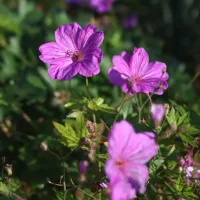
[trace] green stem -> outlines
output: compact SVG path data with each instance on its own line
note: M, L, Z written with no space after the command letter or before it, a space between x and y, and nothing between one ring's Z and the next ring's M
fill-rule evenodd
M63 186L64 192L64 196L63 200L66 200L66 193L67 195L66 188L66 179L65 166L64 158L62 156L63 170Z
M119 106L119 110L117 114L113 123L114 124L117 120L121 111L123 107L126 102L126 98L127 94L126 94L123 99Z
M197 71L197 72L194 76L190 83L188 84L187 88L189 88L199 76L200 75L200 71Z
M89 86L89 81L87 76L86 79L86 86L88 97L90 97Z
M48 152L55 156L56 157L60 160L62 159L55 153L49 149L48 148Z
M96 200L99 200L97 198L82 190L82 189L77 186L76 186L71 177L68 171L67 169L67 171L69 178L70 181L73 186L85 194L92 198Z

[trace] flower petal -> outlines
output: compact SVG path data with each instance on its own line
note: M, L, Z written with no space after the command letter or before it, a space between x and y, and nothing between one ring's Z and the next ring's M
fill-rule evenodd
M87 41L93 33L97 32L97 30L96 26L90 25L91 24L87 25L82 29L79 29L76 36L76 44L78 49L80 49L84 47Z
M77 32L82 28L78 25L78 24L74 22L75 23L61 25L55 32L55 36L56 42L64 51L70 50L71 51L76 51L77 49L77 47L75 41Z
M144 48L134 48L134 51L130 61L130 68L132 73L135 74L140 75L138 74L143 74L148 66L149 58L148 54L147 53Z
M71 79L72 77L76 75L79 71L79 66L76 65L76 63L72 63L74 64L60 66L58 65L51 65L48 70L48 72L49 76L53 79L55 79L63 81Z
M110 199L113 200L125 200L132 199L134 198L136 194L136 190L132 187L130 183L124 180L125 181L119 181L115 183L110 185L111 190Z
M114 68L120 72L118 73L121 73L124 78L129 78L127 77L131 76L131 72L127 61L128 61L128 54L125 54L125 52L122 52L122 55L113 56L113 59L112 59L114 67L116 67Z
M155 156L159 148L159 147L155 142L155 135L151 132L142 132L144 133L140 133L133 136L134 138L135 144L132 145L135 147L135 151L133 151L130 153L129 154L130 159L134 162L145 164L147 162L154 156ZM128 146L127 148L129 148Z
M41 54L39 58L44 62L50 64L58 58L62 58L65 57L66 53L58 46L56 42L49 42L44 44L39 47L39 52L40 50Z
M110 131L108 142L109 140L108 153L112 156L110 157L116 158L123 153L127 150L129 146L127 145L134 145L135 142L131 138L136 139L132 137L135 133L134 129L133 128L127 121L123 120L123 121L116 123L113 126L111 132ZM121 139L122 138L124 139Z
M91 61L85 60L83 61L82 61L78 63L79 67L79 74L84 75L82 76L90 77L94 75L97 75L100 71L100 69L99 64L93 63Z
M146 189L146 183L148 179L148 169L145 165L136 163L133 162L132 165L133 166L135 167L131 167L130 171L131 175L128 179L129 183L130 183L132 188L133 188L137 191L139 191L139 193L144 193Z
M122 77L121 73L119 73L119 72L115 67L111 67L113 68L110 68L108 72L109 78L109 82L113 84L118 86L122 86L122 85L126 84L126 80L123 78ZM126 94L126 89L125 92ZM128 93L128 90L127 91Z
M96 32L94 33L90 36L85 44L82 49L84 52L90 51L90 49L92 49L99 48L99 47L103 41L104 37L104 35L103 31L98 31L100 32Z
M148 80L152 78L154 79L161 80L167 80L168 78L168 74L166 72L167 67L166 64L161 62L156 61L154 62L149 63L147 68L146 69L143 73L144 73L142 77L142 79L146 79Z

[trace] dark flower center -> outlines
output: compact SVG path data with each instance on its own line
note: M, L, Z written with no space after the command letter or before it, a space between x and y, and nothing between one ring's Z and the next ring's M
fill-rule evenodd
M134 74L134 80L136 84L140 84L141 80L141 77L140 76L136 74L135 76Z
M125 167L127 163L126 162L119 159L118 159L115 161L115 165L119 168L121 168Z
M82 53L78 51L73 51L75 52L68 50L66 54L66 57L68 57L72 58L73 63L74 62L80 61L84 58L83 57Z

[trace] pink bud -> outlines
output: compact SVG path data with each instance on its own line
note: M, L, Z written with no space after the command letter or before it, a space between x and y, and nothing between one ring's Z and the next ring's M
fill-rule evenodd
M79 170L81 174L85 174L89 165L89 162L85 160L84 161L80 161L79 166Z
M152 104L150 111L151 116L154 121L154 122L158 123L162 122L163 119L165 114L165 109L163 105L164 104Z

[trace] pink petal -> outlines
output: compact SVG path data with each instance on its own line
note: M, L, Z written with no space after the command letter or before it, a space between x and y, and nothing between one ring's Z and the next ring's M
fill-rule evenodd
M59 65L51 65L48 70L48 72L49 76L53 79L62 80L60 81L68 80L72 78L74 76L79 72L79 68L78 67L80 66L76 66L76 63L74 63L70 65L57 66Z
M56 43L65 51L69 50L72 51L76 51L77 49L77 47L75 41L77 32L82 28L76 23L71 23L73 24L66 24L62 25L55 31L55 35Z
M124 154L124 150L125 151L129 148L129 144L130 146L134 145L135 142L132 140L136 138L131 137L135 134L135 132L133 128L127 121L124 120L120 122L114 124L111 131L109 135L109 142L108 153L114 158L118 158L119 155ZM124 139L121 139L122 138Z
M134 135L135 139L134 137L135 144L133 146L138 148L135 148L135 151L132 151L132 153L129 153L129 155L130 159L134 162L145 164L146 163L153 158L156 154L159 148L159 147L155 142L154 134L150 132L143 132L145 133L141 133ZM131 147L130 148L131 150Z
M115 183L110 185L111 190L110 199L113 200L124 200L133 199L135 197L136 193L136 192L135 188L131 187L131 184L126 181L119 181Z
M148 179L148 169L145 165L136 163L133 162L132 165L134 167L131 167L130 172L131 176L128 178L129 182L130 183L131 183L132 188L136 188L134 189L140 192L138 193L144 193L146 189L146 183Z
M82 76L90 77L94 75L96 75L100 72L100 68L98 62L97 64L87 60L83 60L85 61L82 61L78 63L79 67L79 74L84 75Z
M57 44L56 42L50 42L46 43L40 46L39 49L42 55L40 55L40 59L44 62L50 64L56 60L58 59L56 58L64 58L66 54Z
M119 56L113 56L113 61L112 59L115 68L118 72L119 70L119 73L121 73L123 78L127 78L129 77L131 72L127 62L127 59L123 59L125 58L121 55L117 55Z
M144 48L134 48L134 51L130 61L130 65L131 71L133 74L143 74L147 67L148 67L149 57L147 53Z
M98 31L100 32L96 32L91 35L88 39L86 43L83 48L82 48L84 52L90 51L90 49L92 49L99 48L99 47L103 41L104 37L104 35L103 31Z
M144 79L148 80L154 78L152 79L163 80L167 80L168 78L168 74L165 72L167 68L166 64L161 62L156 61L154 62L149 63L148 68L146 68L142 77L142 79Z
M119 86L126 85L126 78L124 79L120 72L114 67L110 68L108 72L109 78L109 82L115 85ZM126 91L125 92L126 94Z
M88 24L90 25L86 25L83 29L79 29L76 36L76 44L78 48L79 49L83 48L85 45L87 41L90 37L91 35L97 31L97 28L95 26Z

